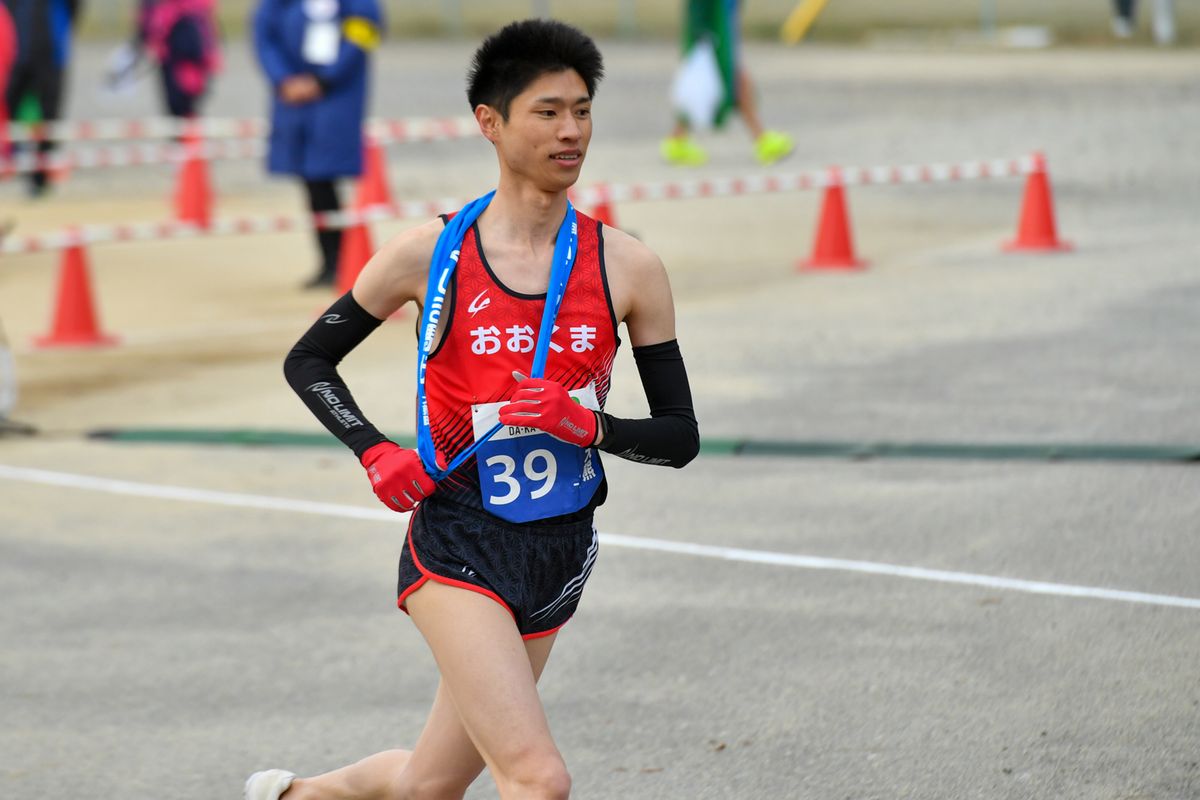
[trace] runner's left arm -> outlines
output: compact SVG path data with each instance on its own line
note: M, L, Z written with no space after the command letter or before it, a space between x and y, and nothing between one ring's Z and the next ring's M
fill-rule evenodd
M679 468L686 465L698 454L700 441L685 364L676 339L632 349L649 406L651 417L639 419L624 419L602 412L596 412L600 431L595 445L603 451L635 462Z
M582 447L595 446L601 450L635 462L679 468L690 462L699 452L699 433L684 361L675 336L674 307L666 271L658 257L638 241L618 231L605 229L609 260L621 300L617 302L629 336L650 411L650 418L627 419L600 412L589 412L573 402L564 387L552 381L528 379L517 375L520 383L509 404L500 409L501 423L536 427L560 439Z
M614 282L614 303L624 321L650 411L650 418L626 419L599 412L600 430L595 444L601 450L636 462L680 468L690 462L699 452L700 437L685 365L676 337L674 303L666 269L656 254L639 241L618 231L605 229L606 248L610 254L609 263Z

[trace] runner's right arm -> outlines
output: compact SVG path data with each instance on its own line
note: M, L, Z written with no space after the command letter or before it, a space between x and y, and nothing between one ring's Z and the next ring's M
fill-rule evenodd
M410 510L434 489L414 452L399 447L376 428L363 414L337 370L338 363L406 302L418 298L424 282L433 241L443 225L437 220L399 235L382 248L364 268L353 290L335 301L294 346L284 361L284 374L290 386L324 426L352 450L369 473L376 495L388 506L401 511Z

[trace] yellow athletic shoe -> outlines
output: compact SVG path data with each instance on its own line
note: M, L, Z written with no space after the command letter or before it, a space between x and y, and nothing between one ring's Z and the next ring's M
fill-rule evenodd
M663 159L671 164L679 166L698 166L707 162L708 158L707 152L687 135L681 136L671 136L661 141L660 152Z
M766 131L755 141L755 152L757 160L764 165L774 164L791 154L794 148L794 140L786 134L776 131Z

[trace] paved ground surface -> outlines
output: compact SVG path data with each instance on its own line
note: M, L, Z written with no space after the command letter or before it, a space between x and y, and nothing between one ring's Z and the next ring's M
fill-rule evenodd
M1066 798L1183 800L1200 794L1198 477L1193 467L1150 463L799 460L703 457L680 473L609 462L612 498L599 519L609 538L580 613L563 635L544 683L545 701L581 798ZM105 444L82 438L93 428L139 426L317 429L279 377L280 357L330 296L296 289L312 267L312 245L301 235L92 247L92 269L103 325L124 344L94 353L32 351L27 342L48 326L56 256L5 257L0 266L0 315L16 353L22 392L15 416L42 429L37 439L0 439L0 708L0 795L6 797L235 798L248 771L278 764L309 774L414 738L434 685L434 668L417 634L393 605L393 567L404 519L380 520L353 459L339 451ZM750 48L768 119L802 143L789 167L946 161L1047 151L1062 231L1078 249L1050 256L1001 255L998 245L1014 232L1022 187L1018 181L850 191L857 246L872 265L860 274L797 273L815 225L817 195L621 205L617 221L659 250L670 268L702 429L708 436L862 441L1198 443L1198 244L1200 57L1196 52L937 52ZM678 177L655 160L673 54L669 45L612 45L585 182ZM30 204L13 184L0 186L2 214L27 233L78 223L166 216L169 170L77 174L53 198ZM390 116L460 114L465 45L404 44L383 54L377 111ZM412 317L384 327L344 367L370 416L396 434L411 432ZM495 170L482 144L462 142L392 150L391 179L398 198L467 197L486 188ZM299 211L298 193L244 163L215 167L221 213ZM75 117L148 114L152 97L111 101L91 91L103 48L83 49L71 108ZM263 99L256 75L236 49L212 114L258 114ZM713 160L701 175L761 175L740 129L711 137ZM610 408L634 416L644 407L630 359L623 357ZM53 486L38 469L124 482ZM1044 581L1037 593L989 578ZM692 545L742 548L724 560ZM1104 590L1150 593L1138 604ZM485 781L470 797L495 796Z

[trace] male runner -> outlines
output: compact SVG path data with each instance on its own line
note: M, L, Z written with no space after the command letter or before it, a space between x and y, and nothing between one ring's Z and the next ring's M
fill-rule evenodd
M592 515L607 493L598 449L640 462L681 467L697 454L699 439L684 365L675 338L674 309L662 261L637 240L574 211L565 194L578 178L592 133L591 104L603 63L591 39L558 21L531 20L511 24L486 40L475 54L467 95L483 135L496 147L500 170L497 190L453 214L395 236L366 266L356 284L302 338L284 363L288 381L324 424L358 455L380 500L396 511L414 511L400 561L399 602L429 643L442 678L426 725L413 750L389 750L328 773L304 780L280 769L254 773L245 785L248 800L323 798L460 798L486 765L504 798L567 798L571 780L550 733L535 685L560 629L574 612L597 553ZM335 371L338 362L398 308L411 301L422 307L418 372L418 451L401 449L370 424ZM631 421L602 413L623 321L653 416Z

